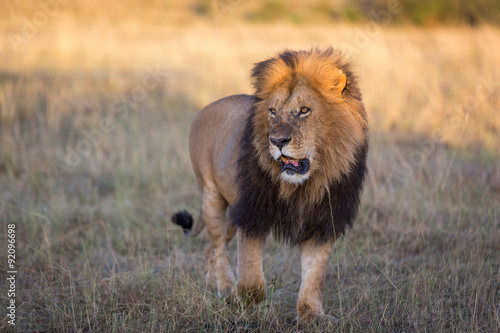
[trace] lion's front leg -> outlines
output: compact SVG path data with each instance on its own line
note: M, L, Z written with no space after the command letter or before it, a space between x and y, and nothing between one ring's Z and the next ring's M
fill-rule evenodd
M238 277L237 288L239 296L243 298L246 302L261 302L265 297L265 281L262 266L262 249L264 244L264 240L257 238L249 238L244 236L239 229L237 233L238 249L238 266L237 273Z
M301 283L297 306L298 322L309 322L320 318L325 317L322 304L322 292L325 278L326 270L334 245L334 241L321 244L311 239L300 243L301 267Z

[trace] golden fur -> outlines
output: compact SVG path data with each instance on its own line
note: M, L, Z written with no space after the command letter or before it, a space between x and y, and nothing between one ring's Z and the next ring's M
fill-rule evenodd
M322 50L314 49L309 51L286 51L275 57L255 65L252 74L255 96L241 95L227 97L204 108L193 122L190 133L190 152L194 171L202 192L202 202L200 220L196 228L192 231L192 217L186 212L174 214L172 221L183 227L187 235L196 236L205 225L210 240L206 253L210 276L215 277L219 297L237 296L247 300L260 301L265 298L265 281L262 266L262 249L268 234L272 232L278 239L300 247L302 279L297 306L298 320L308 321L325 316L320 299L327 266L335 240L353 222L357 209L366 167L367 139L366 117L355 77L343 57L332 49ZM237 285L230 266L226 246L236 233L238 245L238 280Z
M296 63L294 68L289 67L282 58L273 58L264 70L260 71L254 76L253 81L256 96L262 100L256 106L255 127L259 129L253 143L259 153L259 160L261 167L271 173L277 181L281 174L280 166L267 158L269 154L266 150L268 143L269 123L267 117L267 110L271 98L280 98L285 101L292 90L301 84L306 86L317 93L316 97L320 105L316 113L321 113L316 118L316 122L304 129L307 135L317 132L316 140L312 142L317 150L317 160L314 168L315 174L305 186L305 198L312 204L320 200L328 189L327 185L349 172L351 167L355 160L355 153L357 149L366 139L366 118L361 101L354 98L345 98L339 91L339 86L344 89L346 82L345 73L339 68L344 68L349 71L347 64L341 54L332 50L322 51L315 49L310 51L296 52ZM285 197L289 197L296 192L297 188L292 184L282 182L281 190ZM336 108L336 112L329 112L332 108ZM335 144L342 141L342 145ZM311 101L302 101L303 104Z

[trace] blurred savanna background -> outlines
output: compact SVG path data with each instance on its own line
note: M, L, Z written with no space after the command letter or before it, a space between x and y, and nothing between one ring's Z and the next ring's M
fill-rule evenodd
M176 1L144 0L132 1L60 0L22 1L0 0L0 256L0 280L7 279L7 224L16 224L17 258L16 327L6 323L7 290L2 288L0 330L26 332L259 332L263 331L414 332L499 332L500 326L500 4L496 0L467 1L463 0L290 1L202 0ZM328 270L324 295L325 310L340 319L337 323L298 327L295 317L295 306L300 280L297 249L284 248L269 238L263 263L268 286L266 302L248 309L225 304L205 284L204 248L207 238L185 239L180 229L170 223L170 214L182 208L197 216L200 197L189 158L187 137L191 121L204 105L230 94L253 93L248 80L251 66L283 50L330 46L341 49L351 60L359 76L370 125L369 171L358 218L353 228L338 242ZM234 241L230 245L233 267L236 261Z

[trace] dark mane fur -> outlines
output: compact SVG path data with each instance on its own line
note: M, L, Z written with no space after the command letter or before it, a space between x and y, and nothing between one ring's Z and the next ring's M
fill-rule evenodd
M290 245L296 245L307 239L313 239L319 242L325 242L339 237L353 224L359 205L363 182L366 172L366 159L368 148L366 117L355 75L351 70L349 64L332 49L328 49L324 52L315 49L305 52L285 51L276 57L262 62L255 65L252 72L253 83L256 91L257 100L247 121L240 145L241 154L238 161L238 185L239 195L231 214L232 223L243 231L249 238L264 238L271 232L279 240ZM347 84L342 95L353 105L363 124L364 141L355 148L354 157L347 172L342 173L340 178L332 179L323 184L326 189L320 200L314 201L309 200L311 187L309 178L304 184L297 187L291 196L283 196L280 192L280 180L273 176L259 164L259 153L255 146L256 137L264 135L261 128L256 125L259 109L257 105L266 98L275 81L283 78L282 72L293 76L301 68L304 57L312 57L320 63L334 59L334 65L343 70L347 77Z
M359 148L356 154L356 162L348 175L344 175L342 179L329 185L329 191L320 203L309 206L304 206L302 198L307 194L298 190L296 195L288 199L282 199L279 192L280 184L273 180L270 175L257 166L257 157L252 142L254 133L252 122L255 110L254 109L246 126L240 145L242 152L238 162L239 166L238 171L239 198L232 211L232 223L239 228L249 237L265 238L271 231L276 239L282 242L294 246L305 240L313 238L319 242L325 242L343 235L347 228L352 226L353 221L356 216L366 169L367 143Z

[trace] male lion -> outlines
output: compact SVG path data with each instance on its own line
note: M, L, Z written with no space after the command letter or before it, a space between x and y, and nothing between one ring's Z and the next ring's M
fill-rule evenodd
M365 174L368 143L366 115L355 77L348 64L339 52L330 48L325 50L285 51L275 57L256 64L251 73L255 95L235 95L214 102L199 112L191 127L189 143L193 168L202 192L202 203L198 226L192 231L193 218L186 212L178 212L172 218L173 222L183 227L186 235L194 237L206 226L210 242L206 251L209 269L208 277L214 271L219 297L227 293L251 301L262 301L265 296L265 282L262 265L262 249L266 238L271 232L279 241L300 247L301 267L301 283L297 305L298 321L308 321L325 316L321 299L327 264L333 250L335 240L352 224L357 212ZM237 284L230 266L225 245L237 234L238 255Z

